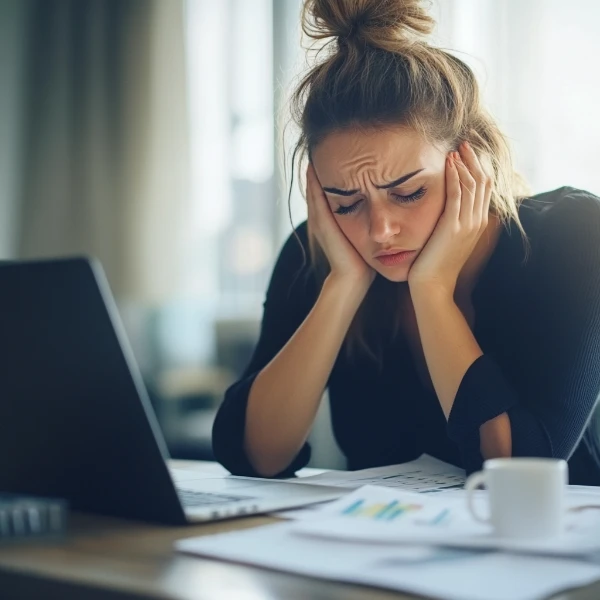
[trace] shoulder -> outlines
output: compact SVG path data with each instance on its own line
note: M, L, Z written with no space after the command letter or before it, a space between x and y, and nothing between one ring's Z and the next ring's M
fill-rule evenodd
M563 302L563 308L570 307L571 312L578 311L583 313L593 305L596 312L600 294L600 198L589 192L569 187L565 187L526 199L519 212L530 243L530 252L525 271L536 292L540 303L556 308L558 303Z
M567 224L585 224L589 218L596 224L600 218L600 198L588 191L566 186L557 189L532 196L523 200L519 213L527 220L532 221L543 230L551 229L553 225L560 223Z
M533 251L537 247L560 247L563 252L568 252L594 245L600 247L600 198L590 192L570 187L564 187L530 197L523 200L519 212Z
M288 236L281 249L274 268L268 292L268 296L288 299L292 296L309 299L314 296L316 288L316 280L310 254L309 247L307 222L305 221L296 227Z
M307 221L304 221L294 228L292 232L288 236L283 246L280 254L290 255L289 257L303 258L306 253L306 259L308 260L309 245L308 238L308 230Z
M305 276L312 271L311 264L309 246L307 221L304 221L292 230L285 241L279 253L275 267L275 271L284 271L293 277L300 272L303 272Z

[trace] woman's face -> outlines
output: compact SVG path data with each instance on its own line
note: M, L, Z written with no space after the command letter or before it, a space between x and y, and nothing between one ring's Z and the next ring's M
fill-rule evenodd
M313 165L338 225L365 262L387 279L397 282L407 281L410 267L430 237L445 207L445 164L446 152L428 143L413 130L399 127L363 130L343 130L329 134L312 152ZM410 254L392 255L401 251L411 251Z

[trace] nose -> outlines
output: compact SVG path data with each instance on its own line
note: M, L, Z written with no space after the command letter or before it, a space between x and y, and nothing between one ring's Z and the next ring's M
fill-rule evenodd
M373 241L379 244L384 244L401 232L401 226L399 220L387 206L372 202L370 210L370 236Z

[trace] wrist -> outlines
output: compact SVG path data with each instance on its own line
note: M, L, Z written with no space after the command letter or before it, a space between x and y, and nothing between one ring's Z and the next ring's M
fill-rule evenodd
M360 304L366 295L371 285L372 279L359 278L335 273L331 272L327 277L322 288L335 291L333 292L338 296Z
M413 303L426 301L433 303L454 303L454 288L444 283L436 281L409 281L409 290Z

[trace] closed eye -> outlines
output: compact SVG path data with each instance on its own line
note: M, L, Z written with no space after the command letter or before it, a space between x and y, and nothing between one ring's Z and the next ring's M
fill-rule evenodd
M423 186L413 193L409 195L392 194L394 199L402 203L407 203L414 202L423 197L427 190L424 186Z
M414 202L423 197L427 190L424 185L413 193L408 195L402 195L394 193L390 195L396 200L401 203L409 203ZM345 215L353 213L357 210L360 204L364 200L361 199L349 206L339 206L334 212L340 215Z
M342 215L346 215L355 212L358 208L361 202L362 202L362 198L357 201L349 206L339 206L334 212L337 214Z

